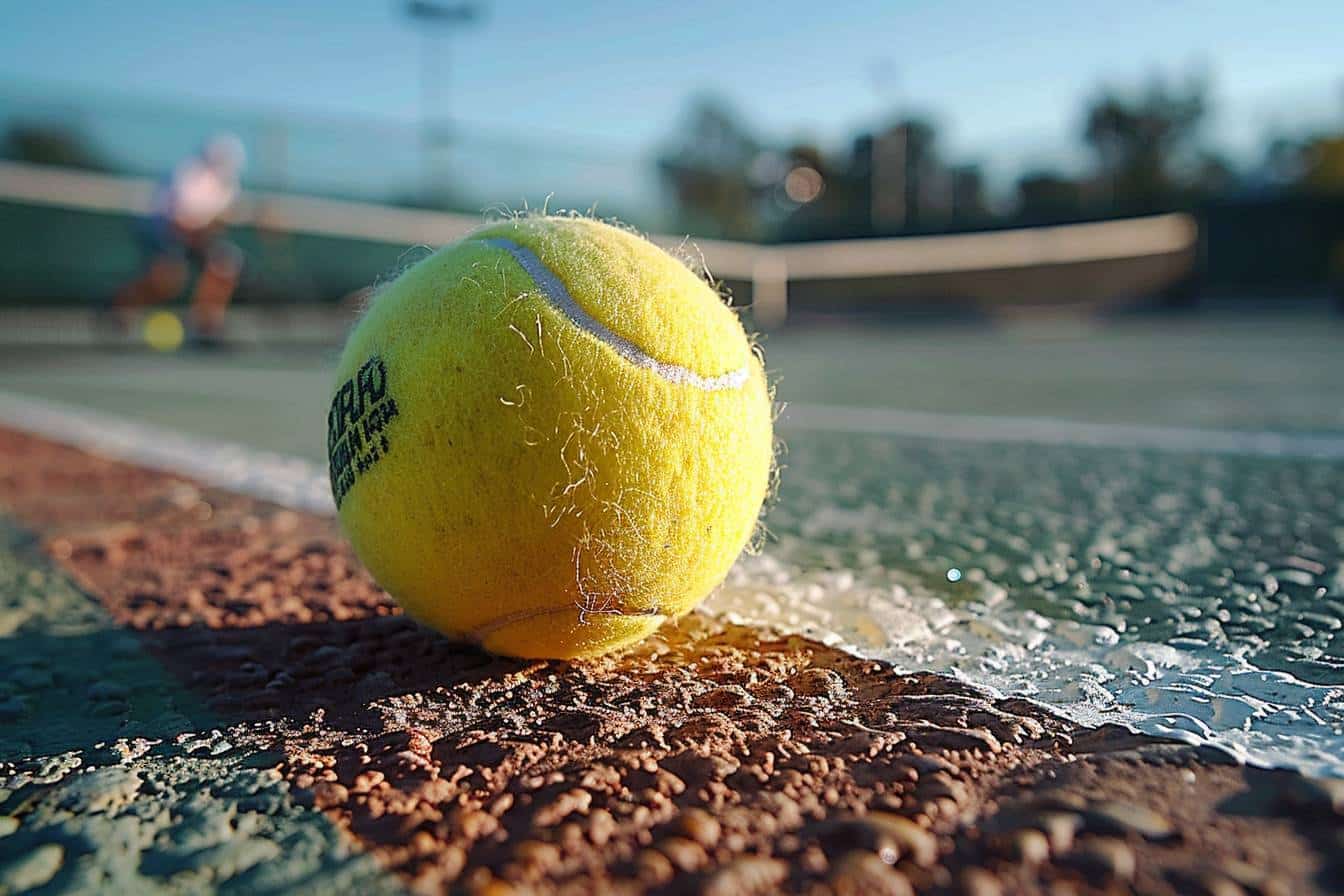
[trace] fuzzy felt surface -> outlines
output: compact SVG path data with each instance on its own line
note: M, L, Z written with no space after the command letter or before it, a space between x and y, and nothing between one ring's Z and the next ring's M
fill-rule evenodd
M443 632L478 641L493 651L527 657L591 656L637 640L697 604L719 583L754 531L773 465L772 408L764 373L734 312L685 264L632 233L588 219L534 216L493 225L413 266L379 294L353 332L339 364L327 435L341 521L363 563L408 612ZM706 388L669 378L622 355L622 342L666 367L694 372L697 382L720 383L733 371L746 372L733 388ZM538 259L580 308L581 327L518 260Z

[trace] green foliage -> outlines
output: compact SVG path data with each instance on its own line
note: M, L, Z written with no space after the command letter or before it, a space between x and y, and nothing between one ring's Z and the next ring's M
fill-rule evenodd
M1188 198L1193 183L1183 166L1196 152L1195 143L1208 108L1207 83L1197 75L1176 87L1157 75L1136 96L1114 89L1104 89L1092 100L1087 111L1082 137L1095 154L1097 166L1094 179L1105 202L1121 211L1152 211L1179 205Z
M109 170L110 166L85 137L73 129L56 124L16 121L10 125L0 142L0 157L18 161L99 171Z
M668 186L685 224L691 231L719 237L754 238L759 237L758 192L752 181L752 167L761 151L761 145L742 122L736 112L723 101L711 96L702 96L693 100L673 140L660 154L657 164L664 183Z

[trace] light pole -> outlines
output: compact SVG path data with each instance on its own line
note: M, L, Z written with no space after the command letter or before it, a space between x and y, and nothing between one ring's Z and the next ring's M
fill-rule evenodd
M449 129L444 106L444 77L446 65L446 36L452 28L473 25L481 18L482 12L480 5L470 2L442 3L431 0L406 0L404 10L409 19L422 29L421 108L422 172L422 198L429 201L445 181L446 167L441 153L448 145Z

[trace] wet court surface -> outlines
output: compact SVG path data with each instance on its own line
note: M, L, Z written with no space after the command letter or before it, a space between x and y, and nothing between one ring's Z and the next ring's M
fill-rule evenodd
M800 632L839 633L847 646L914 668L957 669L976 681L1077 709L1085 719L1123 719L1166 734L1189 733L1245 747L1260 757L1344 774L1344 562L1344 463L1052 445L979 444L931 439L809 433L792 436L778 500L766 520L773 537L761 557L745 559L714 606L757 622L787 618Z

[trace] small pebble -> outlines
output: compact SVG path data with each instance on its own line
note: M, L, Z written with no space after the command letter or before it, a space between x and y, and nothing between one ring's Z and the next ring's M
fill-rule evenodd
M672 837L660 842L657 847L672 863L676 868L683 872L691 872L699 869L706 863L707 857L704 849L694 841L681 837Z
M1109 801L1092 804L1083 813L1083 822L1085 829L1102 834L1124 835L1132 832L1154 842L1162 842L1176 838L1178 834L1171 822L1160 814L1146 808L1124 803Z
M966 896L1002 896L1003 889L997 877L991 872L985 869L973 867L965 870L959 875L959 885L962 892Z
M692 808L683 812L679 819L679 827L682 833L705 848L712 848L717 842L721 833L721 826L715 818L703 809Z
M1036 865L1048 860L1050 853L1050 843L1042 832L1032 829L1017 831L1012 840L1012 852L1015 859L1026 864Z
M666 883L672 879L675 870L670 860L658 850L646 849L639 853L636 859L636 865L639 870L640 879L649 884L657 885Z
M1092 838L1061 858L1060 861L1075 867L1085 874L1106 876L1128 881L1133 878L1136 868L1136 858L1129 846L1122 841L1108 838Z
M712 874L703 889L704 896L764 896L778 892L779 887L788 877L789 869L786 863L777 859L749 856L733 860Z
M855 851L844 855L833 867L827 879L832 891L838 896L913 896L914 890L909 880L904 874L888 865L873 853Z

